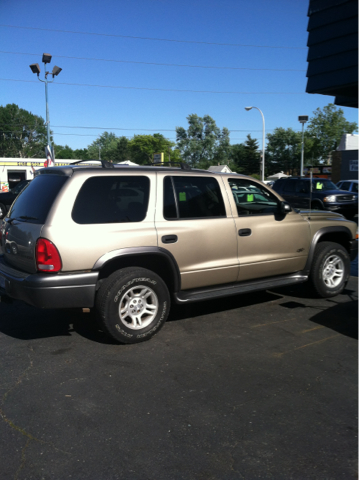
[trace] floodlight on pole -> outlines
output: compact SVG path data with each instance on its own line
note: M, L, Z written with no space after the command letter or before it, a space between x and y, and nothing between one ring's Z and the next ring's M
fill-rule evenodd
M42 57L42 62L46 64L49 63L51 63L52 55L47 53L44 53Z
M250 111L252 108L256 109L261 113L262 119L262 154L261 173L261 180L262 182L264 181L265 171L264 173L265 167L265 121L264 116L262 112L258 107L253 106L244 107L246 111Z
M39 66L39 64L35 63L37 64L31 64L30 67L33 73L34 73L38 75L40 74L41 70Z
M300 176L303 177L304 175L304 125L308 120L308 116L298 116L298 120L302 125L302 134L301 153L301 159L300 172Z
M53 68L52 73L53 78L59 74L62 70L63 69L55 65Z
M49 118L48 97L48 83L52 83L54 81L54 77L58 75L62 70L61 68L55 65L53 68L52 72L46 71L46 65L51 62L52 55L48 53L44 53L42 57L42 61L44 64L45 69L44 74L44 81L39 76L41 70L38 64L31 64L30 67L33 73L37 74L38 78L41 82L45 83L45 88L46 110L46 115L47 137L47 143L49 148L51 148L50 135L50 122ZM51 74L53 78L53 81L48 81L48 75ZM53 148L52 150L52 162L53 160Z

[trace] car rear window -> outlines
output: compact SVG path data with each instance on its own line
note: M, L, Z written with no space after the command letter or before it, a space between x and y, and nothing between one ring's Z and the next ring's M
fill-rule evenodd
M20 194L16 199L11 208L8 214L9 218L14 218L31 223L40 224L44 224L54 201L59 192L68 179L68 177L64 176L48 174L48 175L37 175Z
M97 177L92 177L85 181L81 188L75 201L72 213L72 217L75 222L79 224L101 224L108 223L141 222L146 217L148 205L150 182L149 178L145 176L99 176Z

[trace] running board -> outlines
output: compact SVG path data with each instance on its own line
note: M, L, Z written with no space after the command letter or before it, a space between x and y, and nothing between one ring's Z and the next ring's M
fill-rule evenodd
M240 294L266 290L290 285L302 283L308 280L308 275L299 274L286 275L279 277L273 277L259 280L213 286L179 292L174 295L176 303L189 303L213 299Z

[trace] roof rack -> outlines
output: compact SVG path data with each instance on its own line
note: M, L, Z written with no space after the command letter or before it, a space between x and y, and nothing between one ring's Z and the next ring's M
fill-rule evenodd
M105 160L101 160L93 159L95 160L90 159L92 160L80 160L72 163L69 165L76 165L82 163L82 162L97 161L101 162L102 166L102 168L106 168L108 169L115 168L113 163L109 162Z
M182 162L174 162L170 161L172 162L165 162L149 163L146 165L157 166L164 166L171 167L175 165L179 165L182 170L192 170L192 167L186 163Z

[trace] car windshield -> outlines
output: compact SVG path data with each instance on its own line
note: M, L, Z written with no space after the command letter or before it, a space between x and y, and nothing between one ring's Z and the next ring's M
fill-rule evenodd
M338 188L335 184L328 180L324 179L316 179L312 181L313 187L313 191L322 190L338 190Z

